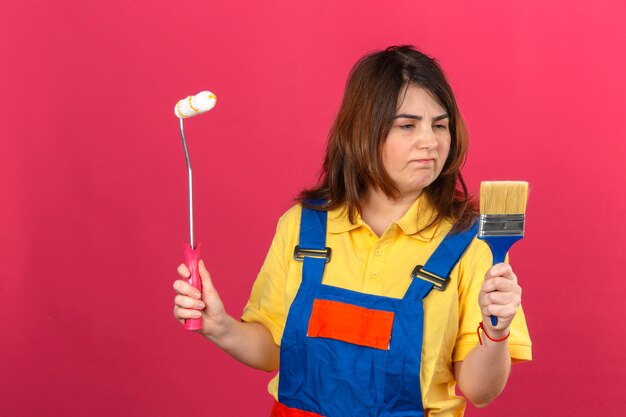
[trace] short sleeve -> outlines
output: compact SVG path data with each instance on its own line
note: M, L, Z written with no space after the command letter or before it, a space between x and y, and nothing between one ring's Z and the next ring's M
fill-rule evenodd
M294 230L298 230L299 219L296 219L299 207L296 211L296 206L285 213L279 220L275 234L263 265L252 288L251 294L242 314L241 320L247 322L257 322L265 326L271 333L276 344L280 346L288 309L286 305L286 284L288 273L288 256L290 246L293 239Z
M492 257L487 245L476 238L470 246L459 266L459 326L453 356L453 362L464 360L465 356L478 344L477 327L482 320L482 316L478 302L478 297L486 272L492 265ZM510 328L511 333L508 340L509 352L513 362L528 361L532 359L531 343L522 306L520 306Z

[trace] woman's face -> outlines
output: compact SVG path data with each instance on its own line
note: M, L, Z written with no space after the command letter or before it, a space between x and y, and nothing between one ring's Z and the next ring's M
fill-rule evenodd
M412 84L407 88L405 96L401 93L399 97L400 103L390 131L384 142L382 150L382 159L384 168L400 192L401 196L418 195L439 176L446 161L449 152L451 140L449 125L449 116L443 107L436 102L426 90L416 85Z

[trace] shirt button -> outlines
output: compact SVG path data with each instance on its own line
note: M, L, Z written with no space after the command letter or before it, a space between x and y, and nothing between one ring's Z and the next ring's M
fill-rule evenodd
M377 256L381 256L383 252L382 249L376 249L375 253Z
M371 274L371 277L375 279L379 276L379 273L377 271L373 271Z

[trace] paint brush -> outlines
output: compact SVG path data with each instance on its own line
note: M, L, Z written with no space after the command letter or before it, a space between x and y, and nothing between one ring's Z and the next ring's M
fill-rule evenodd
M490 247L493 258L493 264L504 262L507 253L513 244L523 238L526 206L528 191L528 183L521 181L487 181L481 182L480 191L480 212L478 238L486 242ZM490 316L491 324L496 327L499 319L495 316Z

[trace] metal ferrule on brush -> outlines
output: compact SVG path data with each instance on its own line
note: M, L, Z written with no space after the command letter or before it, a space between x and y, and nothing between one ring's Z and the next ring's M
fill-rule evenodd
M524 236L524 230L525 214L481 214L479 218L479 223L478 238L482 238L492 236L513 236L515 235Z

